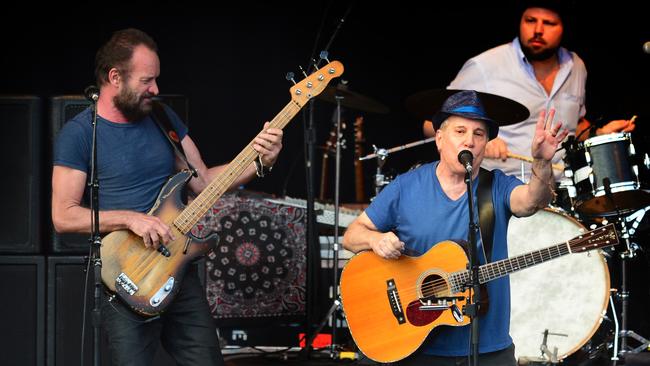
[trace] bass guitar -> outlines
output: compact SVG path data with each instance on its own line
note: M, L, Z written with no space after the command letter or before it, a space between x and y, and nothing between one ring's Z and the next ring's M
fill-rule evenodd
M141 237L128 230L114 231L103 238L101 249L102 268L101 273L102 280L106 287L137 313L147 316L160 314L172 301L179 289L186 267L195 259L206 254L211 249L206 238L200 239L192 236L190 232L192 228L242 173L251 165L258 154L253 148L252 140L228 165L226 169L207 186L191 203L185 206L182 201L182 191L192 175L189 171L181 172L172 177L163 187L153 207L148 214L157 216L171 227L176 240L165 244L169 255L164 255L153 249L145 247ZM313 97L321 93L330 81L343 73L343 65L337 61L332 61L290 88L291 100L272 120L269 127L283 129L303 106Z

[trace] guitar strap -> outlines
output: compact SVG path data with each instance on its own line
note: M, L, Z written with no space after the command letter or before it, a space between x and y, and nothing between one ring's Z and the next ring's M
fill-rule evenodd
M492 191L494 173L480 167L479 174L479 180L477 196L480 229L483 246L484 254L487 263L491 263L491 254L493 243L494 224L495 218Z
M162 103L153 100L152 106L153 118L156 123L172 146L175 151L176 155L180 157L184 161L194 177L198 176L196 169L190 164L184 152L178 135L174 128L168 115Z

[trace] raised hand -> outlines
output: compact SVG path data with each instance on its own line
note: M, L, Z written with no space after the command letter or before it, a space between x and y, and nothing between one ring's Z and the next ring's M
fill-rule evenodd
M553 157L559 144L565 139L569 131L566 129L562 129L562 122L557 122L553 127L552 124L556 110L550 109L547 119L545 110L541 111L537 120L535 134L533 138L531 150L531 156L535 159L541 159L549 162Z

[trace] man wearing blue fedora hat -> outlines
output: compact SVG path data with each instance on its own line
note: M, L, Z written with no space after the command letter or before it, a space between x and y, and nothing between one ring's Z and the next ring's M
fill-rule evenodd
M435 138L440 159L399 176L381 191L366 210L348 227L343 239L343 247L354 252L368 250L385 259L397 259L404 253L420 255L432 248L434 244L448 240L469 237L469 213L467 187L465 180L467 169L459 160L459 153L467 149L473 156L471 175L474 198L479 186L479 166L483 160L487 143L498 135L499 126L490 111L516 111L517 102L471 90L450 91L445 89L441 94L447 97L432 120L436 130ZM551 110L547 116L543 110L538 116L530 153L533 158L533 179L527 184L498 170L493 171L491 187L494 217L490 262L507 258L507 226L511 215L528 216L547 205L551 197L551 160L558 145L568 134L567 129L561 130L561 122L551 126L555 111ZM508 278L502 278L488 283L489 307L486 314L480 317L479 359L480 365L515 366L514 347L509 332L510 290ZM415 353L401 361L399 365L458 365L465 361L469 352L470 327L466 326L437 326ZM526 113L515 118L528 118ZM479 252L483 240L479 240ZM483 256L481 263L487 262Z

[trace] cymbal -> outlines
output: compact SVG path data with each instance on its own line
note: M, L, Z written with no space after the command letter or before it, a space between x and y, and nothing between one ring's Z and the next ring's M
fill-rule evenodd
M342 97L341 101L341 105L348 108L368 112L382 114L388 113L389 109L378 101L355 92L348 90L346 86L341 86L339 83L339 86L327 86L316 98L336 104L336 96Z
M523 105L511 99L489 93L477 92L487 115L499 124L499 126L504 126L520 122L526 119L530 116L529 110ZM427 119L430 120L441 108L446 99L460 90L444 89L432 89L418 92L408 97L405 102L406 109L421 120Z

